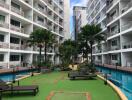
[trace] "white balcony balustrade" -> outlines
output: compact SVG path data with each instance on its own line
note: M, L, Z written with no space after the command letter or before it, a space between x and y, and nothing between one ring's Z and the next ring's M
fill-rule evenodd
M0 27L7 28L9 28L9 24L5 22L0 21Z
M9 47L9 43L1 42L0 43L0 48L8 49Z
M128 4L126 6L125 5L121 11L121 13L123 13L127 11L128 9L132 7L132 1L128 2Z
M124 43L123 44L123 49L127 49L132 48L132 41Z
M8 9L9 9L9 5L4 2L5 1L0 0L0 7L2 7Z
M24 33L23 31L25 31L19 27L12 25L11 24L11 28L10 26L11 30L19 32L23 32Z
M10 49L18 50L22 49L21 48L20 44L18 44L10 43Z
M121 25L121 31L124 31L130 28L132 28L132 21L129 21L127 24Z
M23 11L16 8L12 6L11 7L11 11L16 13L22 16L24 16L24 12Z

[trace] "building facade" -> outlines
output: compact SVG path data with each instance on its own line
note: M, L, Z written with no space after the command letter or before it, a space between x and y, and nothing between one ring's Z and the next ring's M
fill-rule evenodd
M74 25L73 23L74 31L74 36L76 41L77 39L78 34L80 31L81 27L85 26L87 23L87 18L86 20L87 16L86 9L87 7L78 6L74 6L73 9L73 21Z
M70 29L70 0L64 0L64 28L65 26L64 31L64 36L65 40L70 39L71 38Z
M58 43L62 43L64 38L64 1L62 0L0 0L0 68L10 68L16 66L23 66L25 67L37 60L39 52L37 47L31 47L27 46L27 41L31 32L38 28L50 29L54 35L56 40ZM53 63L58 64L59 62L59 57L55 55L55 52L58 52L58 47L49 47L47 51L48 57ZM44 54L44 52L41 53Z
M131 16L132 10L132 1L130 0L88 0L87 6L88 6L87 12L88 14L87 19L88 17L88 23L91 24L97 24L101 26L103 33L104 31L107 35L107 37L106 42L102 42L101 45L99 45L95 44L93 47L93 53L95 61L95 63L113 65L118 65L124 67L132 67L132 24L131 26L132 18L132 14Z

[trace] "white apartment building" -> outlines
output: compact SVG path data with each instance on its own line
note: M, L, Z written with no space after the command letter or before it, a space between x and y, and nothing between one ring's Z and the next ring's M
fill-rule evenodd
M37 47L30 47L26 44L30 34L32 32L36 29L39 28L50 29L54 35L58 43L62 43L64 38L64 1L62 0L0 0L0 68L10 68L14 66L21 66L25 67L33 63L31 62L36 61L38 56L39 52ZM58 52L58 47L53 47L49 47L48 50L47 49L48 57L53 63L58 64L59 62L59 57L55 55L55 52ZM41 53L44 54L44 52Z
M87 6L88 6L87 12L88 14L87 19L88 17L88 23L91 24L95 23L96 24L100 25L103 30L101 30L107 34L107 38L106 42L102 42L101 45L99 45L95 44L93 47L93 53L95 61L95 63L105 64L112 65L118 65L124 67L132 67L132 0L88 0Z
M86 8L88 7L78 6L74 6L73 9L73 14L74 28L75 39L76 41L79 31L80 33L81 27L82 27L86 25L87 23L87 17Z
M65 40L70 39L71 38L70 29L70 0L64 0L64 36Z

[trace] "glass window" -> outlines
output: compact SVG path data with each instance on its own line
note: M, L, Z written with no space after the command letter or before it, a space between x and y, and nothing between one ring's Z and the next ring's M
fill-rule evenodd
M4 61L4 54L0 54L0 62Z
M117 40L113 40L112 42L112 46L117 46Z
M19 27L20 27L20 22L16 21L12 19L11 20L11 25L13 25Z
M5 22L5 16L4 15L0 15L0 22Z
M118 60L118 56L116 55L112 55L112 60Z
M10 55L10 61L19 61L19 55Z
M38 16L38 21L43 22L44 22L44 19Z
M38 7L42 9L44 9L44 7L39 4L38 3Z
M10 38L10 43L19 44L20 41L19 38L11 37Z
M0 41L3 42L4 42L4 35L1 35L0 33Z
M16 8L20 10L20 5L17 4L13 2L11 2L11 5Z

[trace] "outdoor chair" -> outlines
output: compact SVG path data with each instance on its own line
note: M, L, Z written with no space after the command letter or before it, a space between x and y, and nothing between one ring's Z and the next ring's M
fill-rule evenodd
M36 85L23 86L19 86L19 80L18 82L18 86L13 86L13 84L12 83L8 84L2 80L0 78L0 96L1 94L0 100L1 100L2 96L3 91L4 92L8 92L7 91L11 92L12 96L14 91L15 92L16 91L17 92L21 91L22 92L23 91L28 92L26 91L31 92L32 92L34 96L38 93L39 89L40 88Z

